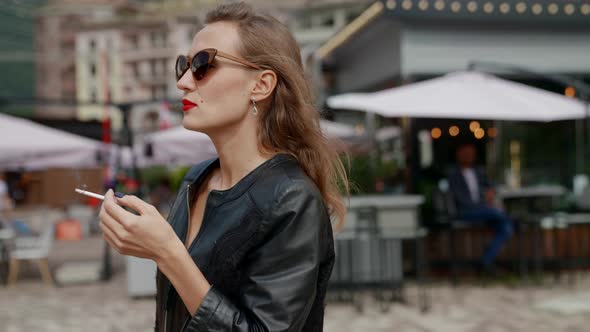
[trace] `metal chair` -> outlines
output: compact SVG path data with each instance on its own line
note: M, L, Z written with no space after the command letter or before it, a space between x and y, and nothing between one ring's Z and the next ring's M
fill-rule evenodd
M452 195L449 191L440 189L434 189L432 196L434 211L434 227L439 231L447 232L448 236L449 263L451 275L451 282L455 287L458 283L458 271L460 262L458 259L457 232L465 229L488 228L475 223L467 222L458 218L458 215ZM470 252L472 248L470 245Z
M10 228L4 227L6 228L0 228L0 272L1 282L5 285L7 282L8 269L9 255L10 251L15 234L14 230Z
M405 230L405 232L385 235L380 228L377 219L377 210L373 205L354 209L355 220L351 220L349 227L342 232L338 233L335 239L336 262L330 283L332 289L337 289L338 300L347 300L353 303L359 312L363 312L363 304L361 296L364 291L372 291L374 296L378 301L383 312L388 311L392 301L405 302L403 291L403 268L401 252L403 239L415 241L415 255L416 277L418 284L418 299L420 310L425 313L430 307L430 301L424 285L425 266L424 259L423 240L427 233L423 228Z

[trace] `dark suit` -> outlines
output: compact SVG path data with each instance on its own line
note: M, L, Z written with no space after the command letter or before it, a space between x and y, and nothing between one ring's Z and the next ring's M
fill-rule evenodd
M456 167L450 172L449 179L449 188L454 200L457 210L458 217L462 220L476 224L479 223L486 223L495 230L495 237L486 249L482 259L483 266L490 266L497 256L502 248L509 239L513 233L513 224L509 217L502 211L486 204L484 196L485 191L491 187L490 183L481 171L474 169L479 190L479 200L474 202L467 182L460 168Z

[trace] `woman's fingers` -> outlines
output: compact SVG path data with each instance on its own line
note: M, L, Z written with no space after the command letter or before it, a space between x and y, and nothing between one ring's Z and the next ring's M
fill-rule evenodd
M131 255L143 258L148 258L148 256L143 252L142 248L138 246L131 242L129 238L125 235L121 236L108 227L106 223L101 222L99 227L103 233L103 237L112 248L116 249L120 253L126 255Z
M152 206L144 201L135 196L131 195L126 195L121 198L116 198L116 202L121 205L130 208L135 211L139 213L141 215L148 214L150 211Z
M100 224L102 229L106 228L111 235L115 237L117 241L121 241L125 237L127 233L123 226L107 213L105 212L100 215L101 222Z
M137 221L138 216L129 212L124 210L115 200L111 189L105 195L105 199L103 205L104 210L113 220L121 225L126 229L128 229L133 226L131 225Z

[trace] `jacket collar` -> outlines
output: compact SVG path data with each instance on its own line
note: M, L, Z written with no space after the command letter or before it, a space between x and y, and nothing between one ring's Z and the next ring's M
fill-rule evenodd
M243 194L261 175L265 173L266 170L284 162L297 162L293 156L283 153L281 153L274 156L270 159L264 162L258 166L239 181L231 188L224 190L214 190L210 191L208 201L213 205L218 205L224 202L235 199ZM185 180L192 186L201 182L211 171L219 166L219 158L215 158L204 162L200 168L191 174L187 174Z

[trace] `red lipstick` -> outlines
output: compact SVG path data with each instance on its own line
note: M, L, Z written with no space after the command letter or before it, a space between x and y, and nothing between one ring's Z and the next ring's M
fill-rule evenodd
M186 112L195 107L197 107L197 104L196 104L191 101L187 99L183 99L182 101L183 105L183 111Z

